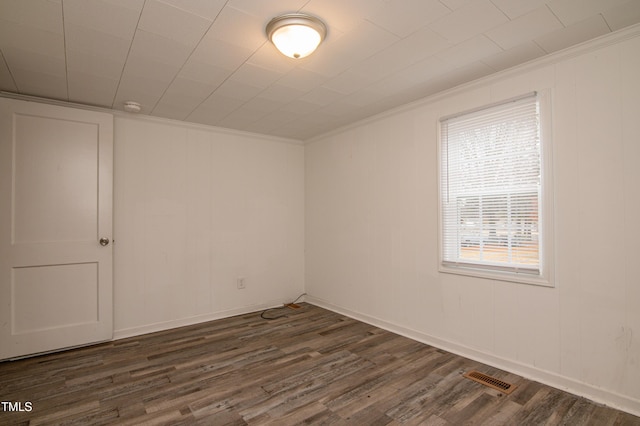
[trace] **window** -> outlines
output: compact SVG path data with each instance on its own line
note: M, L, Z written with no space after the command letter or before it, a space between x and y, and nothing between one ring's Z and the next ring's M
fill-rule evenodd
M520 98L477 110L441 119L440 123L441 267L442 271L550 285L547 228L550 224L547 199L548 177L545 172L544 141L541 123L541 107L540 96L533 94Z

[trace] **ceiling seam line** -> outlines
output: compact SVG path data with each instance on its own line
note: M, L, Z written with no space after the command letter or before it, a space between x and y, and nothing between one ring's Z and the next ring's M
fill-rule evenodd
M144 0L144 2L137 20L132 39L128 49L126 57L123 63L122 69L120 73L120 78L118 79L118 83L115 91L113 97L111 104L111 109L113 109L119 90L123 77L125 68L128 61L129 57L136 35L138 28L147 0Z
M204 102L208 99L225 83L244 65L248 63L248 62L256 53L260 49L258 48L250 55L238 66L228 75L224 78L222 82L202 101L190 112L185 119L192 115ZM248 99L240 105L219 119L222 120L230 114L234 112L248 102ZM260 47L264 46L268 42L264 41ZM263 93L266 88L263 88L259 93Z
M222 12L222 11L228 4L229 0L227 0L218 12L211 22L209 26L206 31L204 31L199 41L195 45L183 63L158 99L151 109L150 107L149 113L153 112L168 90L182 70L206 35L210 30ZM188 117L194 110L193 110L186 116Z
M607 26L609 30L609 32L613 32L613 30L607 20L603 13L602 12L598 14L600 15Z
M64 11L64 5L66 1L62 0L61 5L61 12L63 43L64 58L65 70L65 76L66 96L66 100L70 102L69 89L69 76L68 63L67 54L66 35L66 31Z
M19 94L21 92L11 70L7 61L1 49L0 50L0 58L2 58L2 61L5 65L9 74L14 85Z
M562 26L563 28L567 28L567 24L566 26L563 21L562 21L548 4L544 4L547 9Z

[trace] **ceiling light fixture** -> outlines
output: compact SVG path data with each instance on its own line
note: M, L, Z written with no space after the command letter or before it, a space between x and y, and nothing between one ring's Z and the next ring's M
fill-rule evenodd
M124 110L128 112L134 113L138 113L141 111L141 107L140 103L133 101L125 101L124 104Z
M313 53L324 38L327 30L325 24L319 19L313 16L297 13L280 15L272 19L266 26L266 32L269 39L284 55L296 59L303 58Z

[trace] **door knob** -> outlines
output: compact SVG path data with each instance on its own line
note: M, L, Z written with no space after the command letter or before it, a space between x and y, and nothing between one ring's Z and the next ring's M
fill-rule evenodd
M99 240L100 245L105 246L107 246L108 245L110 241L109 238L103 237Z

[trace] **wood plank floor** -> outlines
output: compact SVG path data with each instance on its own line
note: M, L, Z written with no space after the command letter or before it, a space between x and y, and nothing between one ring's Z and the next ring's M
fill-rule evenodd
M108 424L131 425L151 424L254 425L326 424L345 425L455 425L468 424L491 425L640 425L639 418L411 340L312 305L302 304L299 310L284 309L267 312L269 316L288 315L274 320L265 320L255 313L28 359L0 363L0 398L4 401L31 403L32 411L12 412L0 409L0 424ZM518 386L512 394L506 395L463 377L462 373L472 368Z

